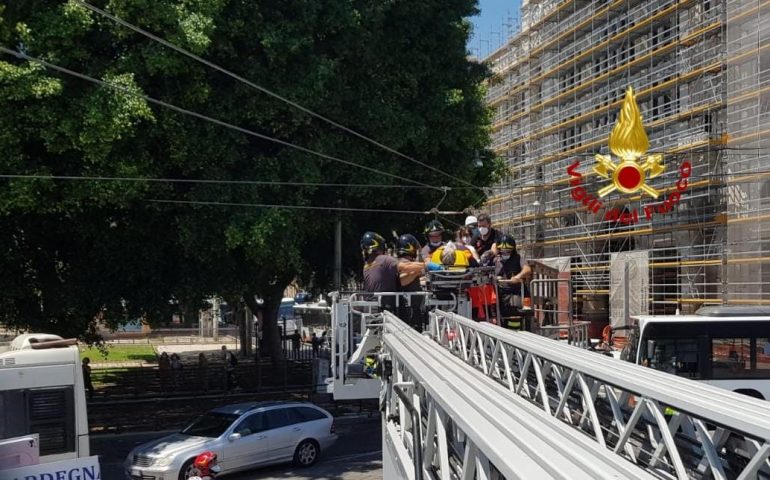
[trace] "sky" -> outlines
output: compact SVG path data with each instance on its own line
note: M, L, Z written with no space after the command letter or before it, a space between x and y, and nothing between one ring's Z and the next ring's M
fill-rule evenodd
M478 0L478 4L481 11L480 15L470 18L475 28L468 44L469 49L473 55L483 58L501 46L504 40L515 32L516 25L520 16L520 0Z

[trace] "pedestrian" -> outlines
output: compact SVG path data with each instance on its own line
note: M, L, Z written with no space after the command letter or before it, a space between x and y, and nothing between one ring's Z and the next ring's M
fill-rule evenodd
M170 358L170 363L172 375L172 379L173 385L175 389L179 389L182 387L183 379L183 365L179 356L177 353L173 353Z
M88 394L89 401L93 399L94 392L94 388L92 383L91 374L90 360L88 357L84 357L82 361L82 369L84 386Z
M200 352L198 358L198 366L199 386L205 394L208 389L209 378L208 371L208 360L204 352Z
M320 350L320 338L318 338L315 332L312 335L311 340L312 350L313 356L314 358L319 356Z
M169 377L171 368L171 363L167 352L162 352L162 353L159 359L159 373L160 377L161 391L164 392L167 390Z
M301 338L298 328L291 336L293 355L296 360L297 358L298 360L301 346Z
M237 365L237 359L233 353L228 351L224 344L221 348L223 364L224 366L224 379L225 391L228 392L234 387L235 381L235 368Z

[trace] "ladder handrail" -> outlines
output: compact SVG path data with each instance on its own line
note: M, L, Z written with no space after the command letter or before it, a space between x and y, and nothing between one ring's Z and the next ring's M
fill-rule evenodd
M392 371L387 385L386 420L399 419L385 426L388 432L396 426L406 449L410 450L421 438L423 472L430 472L430 478L451 478L450 469L459 468L458 478L489 478L489 470L493 467L507 478L571 479L654 479L649 472L608 451L562 423L557 421L477 371L391 314L386 311L383 341L392 364ZM415 419L394 389L395 385L411 383L412 406L421 410ZM488 475L473 477L479 466ZM418 428L421 435L411 435ZM448 460L453 453L455 462Z
M479 323L452 313L438 310L434 313L440 317L450 318L460 324L478 331L489 337L524 349L537 355L541 358L605 381L623 389L651 397L664 404L711 420L754 437L770 440L770 406L767 402L703 383L670 374L580 349L527 332L512 332L487 324Z

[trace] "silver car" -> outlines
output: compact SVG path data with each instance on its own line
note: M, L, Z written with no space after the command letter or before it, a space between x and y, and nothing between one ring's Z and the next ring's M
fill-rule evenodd
M337 439L333 417L326 411L310 403L292 402L251 402L221 407L210 411L195 420L179 432L139 446L130 452L124 463L126 478L140 480L184 480L195 471L192 463L196 456L208 449L216 453L223 474L270 464L293 461L300 466L311 466L318 458L321 452L332 445Z

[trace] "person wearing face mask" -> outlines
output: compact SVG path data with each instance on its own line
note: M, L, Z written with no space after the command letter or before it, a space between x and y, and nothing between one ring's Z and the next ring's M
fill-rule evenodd
M470 229L473 234L478 227L478 220L476 216L475 216L469 215L471 216L467 216L465 220L464 225Z
M517 252L515 240L509 235L502 234L496 244L497 255L494 260L495 272L499 282L499 296L502 319L501 325L507 328L521 329L521 319L514 304L514 299L521 296L522 288L526 289L523 294L527 295L526 287L523 283L532 273L523 256Z
M491 220L488 214L482 212L478 217L478 226L477 233L473 240L473 244L478 254L483 260L497 254L495 244L499 241L500 233L491 226ZM484 255L488 252L493 252L490 254Z
M424 263L429 263L434 252L439 248L444 245L443 239L444 227L438 220L432 220L427 224L424 232L428 243L421 249L421 254Z
M471 255L476 261L476 262L480 262L480 258L478 254L472 244L473 233L470 227L466 226L458 229L456 233L456 243L459 249L465 249L469 251ZM474 218L473 216L468 218Z

